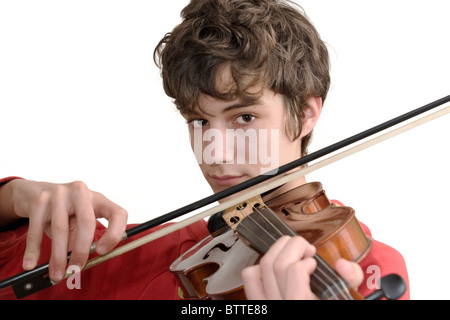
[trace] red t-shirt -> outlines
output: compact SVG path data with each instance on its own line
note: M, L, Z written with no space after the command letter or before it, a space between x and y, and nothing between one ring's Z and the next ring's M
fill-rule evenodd
M200 221L119 256L111 259L81 273L79 277L81 288L68 289L65 279L60 283L28 296L24 299L180 299L179 287L175 278L169 271L170 264L184 252L209 234L205 222ZM358 290L365 297L373 291L377 279L387 274L396 273L403 277L407 283L408 289L401 299L409 299L409 282L405 262L400 253L394 249L373 239L370 231L365 225L361 224L364 231L372 241L372 249L366 257L360 264L366 277ZM23 271L22 266L22 259L26 244L27 225L22 225L16 229L0 233L0 281ZM48 262L50 257L51 241L48 237L44 235L39 264ZM16 298L11 288L0 290L0 300ZM98 240L107 229L98 221L94 241ZM160 226L145 232L143 235L164 227ZM8 179L0 179L0 187L2 182Z

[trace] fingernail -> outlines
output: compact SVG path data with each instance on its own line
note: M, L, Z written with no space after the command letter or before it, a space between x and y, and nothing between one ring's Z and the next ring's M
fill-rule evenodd
M62 272L60 271L56 271L54 272L53 273L52 280L56 282L58 282L62 280L63 276Z
M30 270L34 268L36 263L35 263L34 259L25 257L23 261L23 269L26 270Z

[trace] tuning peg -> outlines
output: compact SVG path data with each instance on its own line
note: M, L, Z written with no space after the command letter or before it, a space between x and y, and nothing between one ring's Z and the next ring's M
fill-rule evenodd
M396 300L404 294L406 290L406 284L403 278L396 274L391 274L385 276L381 278L380 283L380 289L375 291L365 298L367 300L377 300L383 298L383 297L389 300Z

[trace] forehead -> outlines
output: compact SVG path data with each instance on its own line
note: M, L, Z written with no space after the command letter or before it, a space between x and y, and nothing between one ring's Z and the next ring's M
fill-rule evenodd
M183 115L200 114L198 113L208 114L211 108L219 108L228 109L246 106L258 103L259 99L263 95L264 87L263 85L245 86L245 79L234 79L230 63L224 63L219 66L215 75L214 84L216 94L212 93L200 93L195 102L183 108Z

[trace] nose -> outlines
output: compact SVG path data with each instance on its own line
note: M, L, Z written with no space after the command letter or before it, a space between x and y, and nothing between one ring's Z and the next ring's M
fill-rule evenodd
M231 139L227 139L227 129L224 127L211 127L205 131L203 135L203 142L202 146L203 154L203 159L205 163L211 165L226 164L230 164L234 162L234 145L233 141L228 141Z

